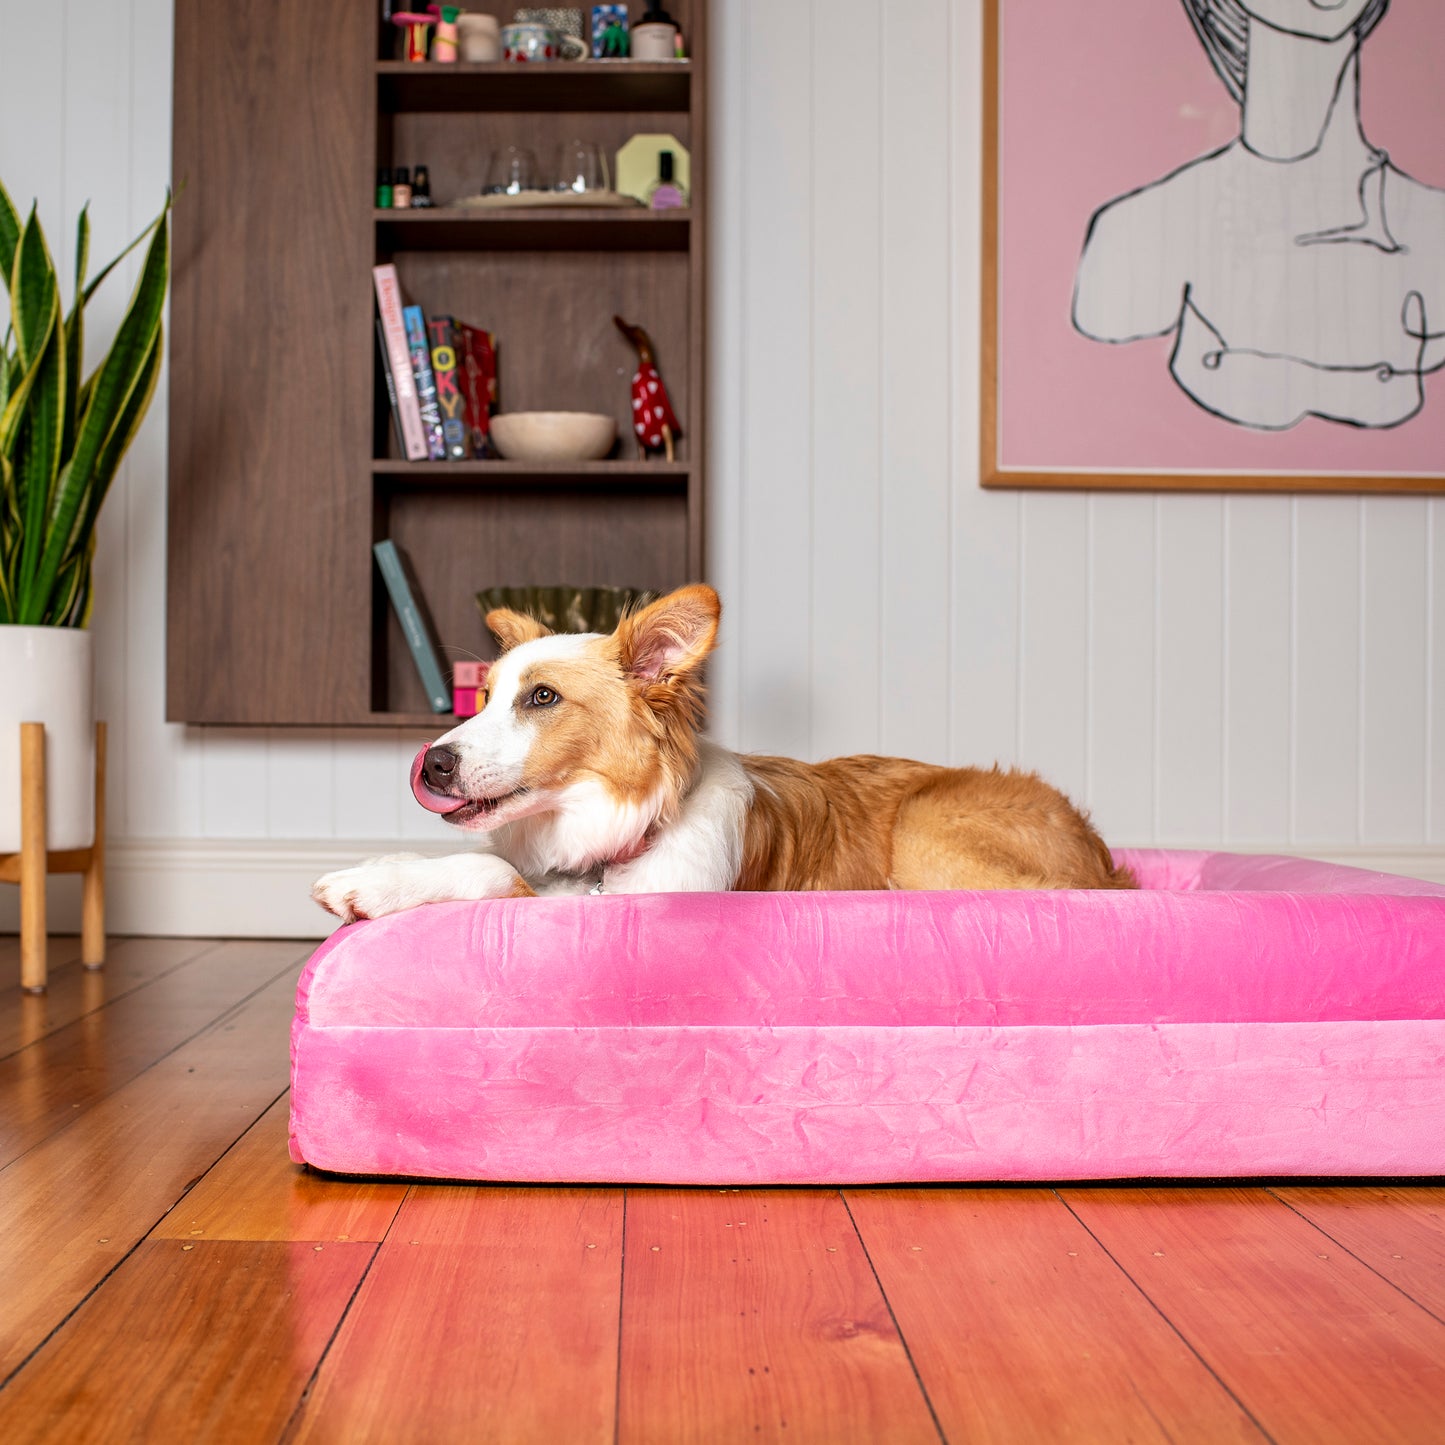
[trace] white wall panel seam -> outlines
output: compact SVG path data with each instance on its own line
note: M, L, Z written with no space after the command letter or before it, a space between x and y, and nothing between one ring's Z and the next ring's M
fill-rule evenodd
M1358 532L1357 563L1357 603L1358 615L1355 778L1356 783L1355 842L1365 837L1366 739L1367 717L1366 701L1368 682L1368 635L1367 616L1369 609L1367 590L1368 521L1369 515L1365 498L1362 494L1357 500Z
M1293 844L1298 836L1298 760L1297 735L1299 668L1298 664L1299 522L1299 497L1290 497L1288 662L1289 670L1288 709L1288 822L1287 839Z
M1425 667L1425 842L1435 842L1435 529L1439 498L1431 497L1425 504L1425 656L1422 661Z
M1220 747L1220 839L1226 845L1231 836L1230 784L1231 770L1230 684L1231 644L1229 621L1233 602L1231 580L1232 497L1223 497L1221 525L1221 604L1219 612L1221 635L1219 693Z
M884 483L885 461L887 454L888 413L881 403L883 391L883 359L886 354L887 291L883 282L888 270L886 198L879 175L879 205L877 211L877 237L880 277L877 298L877 369L880 404L877 434L877 495L876 574L879 582L875 703L876 714L875 733L880 749L885 735L885 655L888 632L888 593L884 581L886 570L887 491ZM884 3L878 3L876 11L878 22L877 52L879 73L878 136L878 154L881 160L886 154L887 120L887 68L888 28Z

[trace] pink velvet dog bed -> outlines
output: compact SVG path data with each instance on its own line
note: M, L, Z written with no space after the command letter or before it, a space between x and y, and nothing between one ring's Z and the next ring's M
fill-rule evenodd
M291 1157L334 1172L521 1181L720 1183L820 1183L1191 1176L1445 1174L1445 887L1293 859L1154 851L1124 854L1144 886L1136 892L660 894L433 905L339 930L315 953L301 979L292 1038Z

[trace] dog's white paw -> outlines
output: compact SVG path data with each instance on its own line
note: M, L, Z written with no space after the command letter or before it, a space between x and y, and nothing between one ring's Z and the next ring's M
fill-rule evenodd
M312 886L311 897L322 907L348 923L382 916L416 906L431 899L418 893L416 871L407 865L421 860L418 854L399 854L372 859L355 866L334 871L319 878Z
M376 918L432 902L491 899L532 895L532 890L508 861L491 854L468 854L445 857L425 857L415 854L399 854L378 858L324 875L312 886L312 897L318 904L347 923Z

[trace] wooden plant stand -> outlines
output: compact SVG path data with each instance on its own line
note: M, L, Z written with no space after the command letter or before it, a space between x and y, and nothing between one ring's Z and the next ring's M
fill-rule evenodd
M0 880L20 885L21 988L25 993L44 993L47 981L46 877L53 873L82 873L82 965L89 970L102 967L105 953L104 875L106 722L96 723L93 844L87 848L47 851L47 809L45 779L45 731L43 723L21 723L21 851L0 856Z

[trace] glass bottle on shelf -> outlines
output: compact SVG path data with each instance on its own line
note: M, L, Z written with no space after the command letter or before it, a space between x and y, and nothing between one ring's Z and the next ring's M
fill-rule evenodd
M673 151L665 150L659 153L659 175L648 189L647 204L650 209L661 210L687 207L688 203L688 193L674 176L675 160Z

